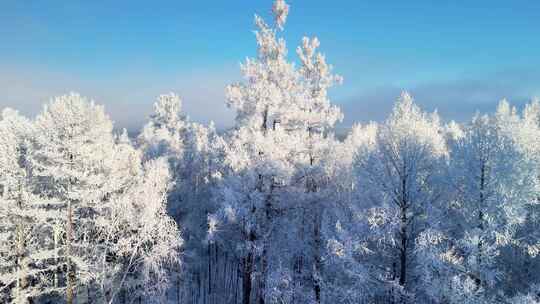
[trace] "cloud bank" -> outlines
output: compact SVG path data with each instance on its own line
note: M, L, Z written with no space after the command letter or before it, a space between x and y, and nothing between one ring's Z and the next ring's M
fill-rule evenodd
M390 85L381 87L365 89L354 96L344 99L341 106L345 114L345 119L342 126L349 126L355 122L382 121L391 110L394 103L402 90L410 91L416 101L425 111L432 111L437 110L444 120L468 121L476 112L493 112L499 101L505 98L512 104L520 108L536 96L540 97L540 70L528 69L509 69L478 78L469 78L465 77L455 80L426 82L404 87Z
M36 115L52 97L75 91L104 105L114 122L117 129L126 128L133 133L138 132L152 111L152 105L158 95L170 92L178 93L183 98L183 110L192 120L204 123L215 122L218 128L223 129L233 125L234 113L225 106L225 86L240 79L240 73L237 64L231 64L222 68L191 71L187 71L180 75L170 75L156 79L155 74L142 71L133 71L120 75L107 75L101 79L63 73L54 73L42 68L30 67L25 68L5 66L0 67L0 108L11 107L30 117ZM437 110L445 120L467 121L476 112L492 112L501 98L506 98L513 104L520 107L535 96L540 96L540 70L532 69L509 69L480 77L461 77L457 80L425 82L403 87L393 85L365 88L352 96L332 99L342 108L346 118L338 127L342 130L349 128L353 123L384 120L402 90L410 91L418 104L427 111ZM350 91L356 84L347 82L343 85ZM344 88L336 88L337 93Z

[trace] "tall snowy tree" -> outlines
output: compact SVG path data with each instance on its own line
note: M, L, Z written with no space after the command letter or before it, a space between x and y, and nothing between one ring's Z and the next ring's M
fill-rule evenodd
M421 111L408 93L403 93L396 104L389 118L377 129L375 145L366 156L359 157L356 163L358 202L365 210L365 218L373 232L373 243L377 246L373 250L382 256L379 260L381 270L375 274L378 278L387 281L395 292L405 298L414 295L417 280L415 270L417 263L415 245L416 239L421 232L429 227L429 216L442 194L438 180L441 175L441 164L446 156L447 152L438 117L436 113L429 115ZM392 283L398 283L393 288Z
M228 87L228 105L237 111L235 130L229 134L229 144L227 160L230 170L226 172L219 197L221 204L221 218L230 224L229 228L238 231L243 250L243 303L250 303L252 297L262 304L269 298L277 298L276 294L269 295L269 290L276 290L276 286L291 278L290 290L281 292L294 301L321 301L321 276L323 243L322 224L324 201L328 199L328 192L322 191L329 183L329 173L322 168L332 155L328 152L336 141L329 133L334 124L343 117L338 108L330 105L326 91L342 78L333 75L322 54L316 52L320 42L315 38L304 38L297 51L302 65L298 70L288 61L285 41L277 35L283 30L289 7L284 1L275 1L273 8L275 27L268 26L259 15L255 17L258 52L256 58L247 60L242 69L246 81ZM276 273L268 273L272 269L279 269L283 279ZM284 239L286 246L273 246Z
M54 212L46 212L44 200L29 191L30 186L27 167L27 159L29 150L28 143L33 134L31 123L16 112L10 109L5 109L0 120L0 159L1 167L0 192L0 253L0 299L7 303L28 303L42 296L57 292L54 283L58 269L53 265L49 265L48 259L54 258L56 253L55 248L44 247L52 236L48 235L56 229L54 217L59 215Z
M123 230L125 234L107 235L102 228L123 221L133 224L133 218L147 216L156 228L146 222L146 229L160 229L171 232L177 229L168 222L166 214L160 213L160 209L152 209L156 216L151 217L144 211L165 203L161 193L166 192L168 175L153 182L155 174L147 174L141 167L141 156L129 143L126 133L117 141L112 132L112 123L101 106L96 105L77 94L72 93L53 100L36 119L30 159L33 192L55 203L49 206L65 215L58 219L64 236L61 242L53 244L58 251L58 257L53 260L63 270L61 275L65 282L64 288L68 302L73 302L80 285L95 286L97 288L87 288L87 292L100 292L107 302L113 301L116 294L115 288L123 289L126 273L142 273L144 268L131 266L132 259L126 259L128 252L130 257L144 260L143 266L175 257L179 244L179 236L177 232L170 235L152 234L153 240L148 235L148 230L136 229ZM123 201L127 200L134 191L146 191L137 201L129 200L132 211L138 215L125 218L131 214L124 212L114 213ZM168 254L144 256L163 246L169 250ZM130 238L145 241L144 251L138 250L137 243L129 242ZM159 284L163 281L146 276L148 282ZM104 277L109 278L108 284L101 284ZM132 252L122 249L130 244ZM103 267L103 261L110 263ZM153 186L147 189L146 184Z
M218 269L222 261L212 262L218 259L216 252L220 250L208 242L207 234L208 230L207 224L209 214L215 212L215 205L211 199L211 194L216 178L220 177L223 150L224 146L223 140L218 134L213 124L206 126L190 121L188 117L181 113L182 102L178 95L172 94L161 95L154 105L154 112L143 129L138 139L139 144L143 152L145 159L153 159L163 157L168 160L173 184L169 192L167 205L168 213L183 227L182 236L185 241L182 251L184 262L181 272L177 272L175 291L180 302L180 292L191 301L190 295L203 296L203 301L209 302L212 295L212 289L224 288L222 283L227 279L218 277L214 274ZM211 293L207 298L206 293Z
M511 108L506 101L502 101L494 115L476 115L471 122L449 137L450 153L449 187L454 195L448 199L445 221L441 224L439 233L424 238L422 243L423 251L430 253L425 257L426 265L434 264L425 276L432 279L428 287L431 295L435 300L453 303L493 303L513 295L520 287L505 277L513 274L506 265L517 268L516 254L521 250L521 241L516 236L517 229L526 223L527 215L527 207L536 202L538 194L538 169L537 162L531 153L531 142L536 135L533 128L526 128L527 120L520 117L515 108Z

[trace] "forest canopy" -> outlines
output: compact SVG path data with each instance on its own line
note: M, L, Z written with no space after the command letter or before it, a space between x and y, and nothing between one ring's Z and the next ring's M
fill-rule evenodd
M0 303L258 303L540 303L540 199L540 101L533 99L520 112L505 99L490 113L478 113L465 122L448 121L419 107L409 93L403 92L384 121L353 125L344 139L337 139L334 126L343 119L343 113L329 98L328 91L343 81L319 50L321 43L316 37L303 37L292 60L283 37L290 6L283 0L276 0L272 7L273 19L270 23L255 15L256 56L241 63L242 80L225 87L227 104L236 114L234 127L219 133L213 124L205 125L189 120L179 95L170 93L157 97L153 112L137 137L131 139L125 130L117 133L103 106L76 93L55 97L33 118L22 117L16 110L4 108L0 117Z

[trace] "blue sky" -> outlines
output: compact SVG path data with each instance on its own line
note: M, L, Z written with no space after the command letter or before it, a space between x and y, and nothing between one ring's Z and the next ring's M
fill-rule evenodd
M253 15L257 13L269 20L271 0L213 1L30 1L2 0L0 4L0 107L11 106L28 115L35 115L51 97L71 91L77 91L105 105L118 127L138 128L151 111L151 105L158 94L173 91L183 96L185 111L195 120L203 122L214 120L220 126L231 125L233 114L224 107L224 86L241 78L238 63L255 54ZM476 111L492 111L500 98L505 97L519 106L534 96L540 96L540 2L516 0L433 1L289 0L291 10L284 34L293 59L296 46L303 36L318 36L328 60L345 79L344 84L331 92L332 99L345 110L345 127L354 121L383 120L401 90L410 90L418 103L428 110L438 109L445 119L464 120Z

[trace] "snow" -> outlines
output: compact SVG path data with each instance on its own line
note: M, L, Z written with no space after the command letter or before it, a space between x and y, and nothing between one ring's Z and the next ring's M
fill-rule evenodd
M276 0L272 7L274 24L267 24L262 17L255 15L257 54L240 65L244 80L226 87L227 105L237 113L234 127L219 134L213 124L204 125L193 122L182 112L182 99L175 92L158 96L149 119L138 137L130 140L125 129L117 135L103 106L74 92L52 99L35 118L25 118L12 109L3 109L0 118L0 303L245 303L539 303L540 239L540 102L534 99L520 112L504 99L493 113L479 113L466 123L444 122L437 113L424 113L409 93L403 92L385 121L353 126L343 140L336 139L334 125L343 119L342 111L329 99L328 91L343 81L319 50L322 42L305 36L296 50L299 65L289 58L283 33L290 8L284 0Z

